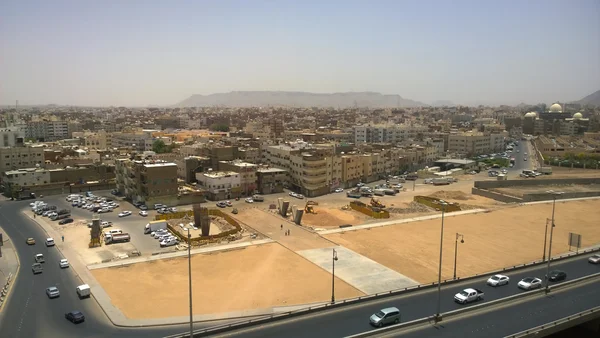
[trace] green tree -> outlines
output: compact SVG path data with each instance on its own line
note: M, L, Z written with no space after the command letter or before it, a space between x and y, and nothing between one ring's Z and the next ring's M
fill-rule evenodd
M213 124L208 128L212 131L225 132L229 132L230 128L229 126L225 124L220 124L217 123Z
M160 140L156 140L153 142L153 146L152 148L155 153L159 154L168 152L169 150L164 141Z

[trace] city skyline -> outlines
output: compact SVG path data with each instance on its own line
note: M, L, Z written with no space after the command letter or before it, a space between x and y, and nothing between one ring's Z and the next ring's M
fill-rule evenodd
M569 102L578 100L600 89L600 2L583 0L574 2L548 1L485 3L462 1L452 4L436 3L434 8L421 3L380 1L373 3L331 1L324 4L310 1L299 4L284 1L273 4L257 1L250 5L235 1L193 3L189 2L97 2L16 2L0 4L1 75L0 105L13 105L17 99L22 105L47 104L96 106L170 106L195 94L205 95L233 91L295 91L321 93L373 91L428 103L444 99L465 105Z

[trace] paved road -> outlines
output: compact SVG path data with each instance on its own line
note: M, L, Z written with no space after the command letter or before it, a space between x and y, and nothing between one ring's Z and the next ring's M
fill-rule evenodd
M367 302L324 313L319 313L298 317L283 321L231 332L219 336L222 337L265 337L280 337L283 331L288 338L342 337L359 333L372 329L368 322L369 316L384 307L395 306L399 308L403 314L402 321L408 321L432 315L436 312L437 294L434 290L429 290ZM483 302L503 298L515 294L523 292L516 287L517 282L524 277L533 276L541 278L545 275L546 267L537 266L524 270L506 274L512 278L509 285L496 288L485 286L486 277L476 280L464 282L442 288L442 298L441 311L446 312L470 305L458 305L453 300L453 295L467 287L474 287L482 289L486 294ZM567 272L569 279L600 272L600 266L587 263L587 256L573 258L552 264L552 268L559 268Z
M13 338L60 337L161 337L186 330L186 325L155 328L134 329L113 327L99 306L93 298L80 300L75 293L76 286L82 284L71 269L59 269L58 262L62 257L55 247L46 248L42 240L47 235L38 225L20 214L20 209L28 205L27 201L17 202L6 201L0 203L0 225L12 240L20 260L21 268L11 291L11 296L0 314L0 336ZM72 310L80 310L86 315L86 322L75 326L64 319L64 313ZM33 255L41 252L45 257L43 274L33 275L30 267L33 262ZM49 286L57 286L62 294L59 298L50 300L45 294L45 289ZM35 237L39 241L33 246L28 246L24 241L29 237Z
M482 312L463 317L455 320L450 320L439 325L426 326L421 329L405 333L400 332L383 335L378 337L403 337L408 338L437 337L502 337L529 329L600 305L600 290L598 286L598 278L595 281L579 287L556 292L548 296L543 295L518 303L498 308L491 312Z

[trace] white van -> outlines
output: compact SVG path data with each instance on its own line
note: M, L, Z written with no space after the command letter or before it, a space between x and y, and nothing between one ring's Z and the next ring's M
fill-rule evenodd
M91 293L91 290L89 286L90 285L84 284L82 285L77 286L76 291L80 299L81 298L85 298L90 297Z

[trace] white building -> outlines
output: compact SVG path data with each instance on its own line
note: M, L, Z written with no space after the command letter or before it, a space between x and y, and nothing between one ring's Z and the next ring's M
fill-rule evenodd
M504 134L490 134L478 132L468 132L464 133L452 134L448 135L448 151L452 153L468 155L474 155L491 153L500 151L504 149Z
M201 187L205 189L208 193L208 198L212 200L231 199L229 198L239 197L241 190L241 179L240 174L232 171L208 171L210 172L196 173L196 178Z
M396 143L418 138L420 134L426 133L428 130L428 126L399 125L390 124L378 125L360 126L354 127L354 138L355 144L366 143Z
M22 187L40 185L46 184L50 183L50 173L48 170L39 168L30 168L26 169L23 169L8 171L4 173L2 178L2 182L4 186L15 186L17 185Z
M25 133L22 129L14 127L4 128L0 129L0 147L11 147L22 146L24 142Z

